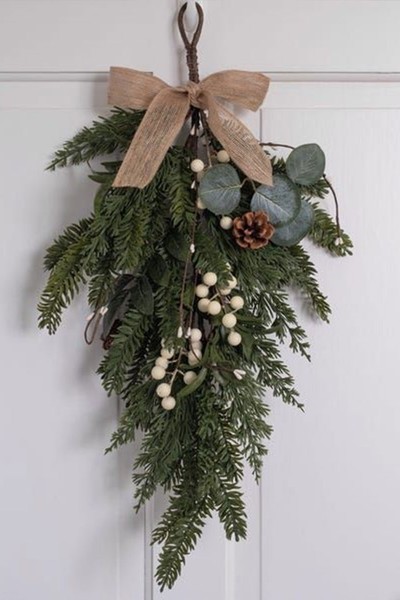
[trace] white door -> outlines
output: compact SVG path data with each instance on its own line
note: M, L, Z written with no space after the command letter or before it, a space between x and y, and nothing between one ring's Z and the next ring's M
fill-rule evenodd
M176 600L379 600L400 600L400 400L398 391L400 275L398 253L400 209L399 159L400 153L400 2L379 0L203 0L207 20L199 49L202 74L228 68L259 69L271 75L272 87L261 113L247 120L264 140L294 144L316 141L327 151L327 171L338 191L343 224L355 241L355 257L339 260L312 249L323 290L328 294L334 311L329 328L302 315L312 343L312 365L287 355L306 406L305 415L265 395L272 408L274 433L261 487L246 481L249 524L249 541L236 545L225 542L219 523L211 522L176 587L162 596ZM176 0L0 0L0 167L2 180L1 285L0 306L1 323L0 522L0 599L8 600L146 600L162 598L151 577L157 557L148 544L152 527L164 504L161 496L139 517L133 514L130 468L135 447L104 458L103 451L118 418L117 400L106 398L94 373L100 352L83 344L82 333L87 311L84 300L77 300L56 337L50 338L36 330L35 304L44 279L41 268L42 251L63 226L89 213L95 185L87 181L85 168L50 174L43 171L51 152L80 127L106 111L106 81L109 64L152 71L173 84L183 77L182 52L174 24Z

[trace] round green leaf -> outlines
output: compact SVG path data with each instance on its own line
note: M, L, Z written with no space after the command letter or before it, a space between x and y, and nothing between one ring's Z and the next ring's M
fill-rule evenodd
M276 174L274 177L274 186L261 185L258 187L251 200L251 211L261 211L267 214L270 221L274 226L281 226L286 224L293 220L299 212L301 204L300 195L297 186L284 175Z
M325 169L325 156L318 144L313 143L299 146L290 153L286 162L286 171L289 178L294 182L303 185L311 185L315 183L323 176Z
M313 223L314 217L314 211L311 205L304 199L301 202L301 207L299 212L293 221L281 227L277 228L270 241L279 246L291 246L300 242L308 233Z
M208 210L218 215L225 215L230 213L239 205L241 194L241 183L237 171L230 165L224 164L220 164L209 169L205 174L200 183L199 190L199 196Z

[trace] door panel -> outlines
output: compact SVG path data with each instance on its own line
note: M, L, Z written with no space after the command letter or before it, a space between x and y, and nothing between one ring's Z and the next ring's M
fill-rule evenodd
M304 321L312 343L312 365L289 358L306 404L304 416L273 399L272 421L275 431L265 469L262 487L262 561L263 599L284 600L376 600L395 600L400 597L399 552L400 517L397 508L400 497L400 476L398 466L400 450L400 415L396 379L398 356L397 341L400 331L397 313L400 300L397 218L399 212L397 179L400 130L400 89L397 83L387 87L386 98L380 97L382 84L350 84L324 84L321 98L319 84L307 85L308 104L276 87L276 100L283 92L286 96L283 110L275 99L263 109L263 138L297 144L312 141L320 143L327 153L327 171L339 194L343 224L354 239L355 251L352 259L333 259L313 249L323 290L327 293L333 308L331 327L313 323L304 313ZM338 94L342 95L341 102L334 101Z
M99 351L85 346L82 336L88 310L83 299L78 300L67 314L58 335L52 338L37 330L35 306L39 292L45 280L41 264L44 249L63 226L88 214L95 187L80 169L51 174L43 172L50 152L76 129L93 118L94 112L76 97L76 105L63 106L65 97L73 98L66 86L51 90L51 99L43 88L41 107L36 93L41 90L34 84L2 84L0 106L0 162L3 174L1 257L2 291L0 302L2 341L2 417L0 421L1 487L0 520L0 597L9 600L44 599L108 600L124 598L118 591L118 545L121 545L121 570L129 555L130 568L134 564L135 577L131 575L129 593L141 596L143 585L143 521L141 517L127 526L121 507L132 505L129 472L119 473L118 455L104 457L103 453L117 419L117 404L115 399L106 398L94 373L99 360ZM16 107L22 95L25 99L26 106L13 109L14 99ZM120 471L124 471L123 455L120 455Z
M281 72L303 71L358 72L400 71L400 58L398 48L398 24L400 20L400 0L281 0L277 2L262 0L204 0L206 24L200 45L201 71L205 73L228 68L262 69ZM177 80L176 55L181 48L175 26L175 10L177 0L59 0L0 0L0 71L105 71L112 63L155 72L171 81Z
M400 120L399 52L397 31L400 13L399 1L336 0L267 2L259 0L205 0L206 26L200 49L202 73L233 67L271 72L272 84L262 112L242 117L262 139L293 144L316 141L327 151L328 170L340 198L343 224L355 240L354 258L335 260L312 248L323 288L329 296L334 312L330 328L312 321L298 304L312 344L312 365L286 353L307 408L304 415L267 395L275 430L260 489L247 476L245 486L249 520L249 540L239 544L225 542L220 524L212 520L173 591L160 595L152 578L158 551L149 547L150 533L166 500L159 495L141 515L133 515L130 473L135 447L104 457L103 452L118 419L117 401L106 398L94 373L100 353L84 346L82 332L88 311L83 298L76 301L58 335L51 339L36 330L35 304L45 279L40 266L43 250L62 227L88 213L96 186L87 180L85 168L50 174L42 171L53 149L98 114L106 114L107 69L113 63L153 71L171 82L185 78L181 48L173 23L176 1L0 0L0 161L3 177L3 202L0 315L3 338L2 353L3 411L0 423L0 451L2 457L0 519L0 597L15 600L108 600L157 599L268 600L399 600L398 552L400 483L397 465L400 448L400 419L396 376L399 324L396 316L400 293L397 261L398 171Z

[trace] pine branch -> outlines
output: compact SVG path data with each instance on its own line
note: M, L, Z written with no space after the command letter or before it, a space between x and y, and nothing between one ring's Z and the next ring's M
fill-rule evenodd
M99 156L110 154L118 150L122 151L126 150L130 143L134 134L142 119L144 113L140 111L134 111L117 108L113 108L109 117L100 117L98 121L93 121L92 127L84 127L70 140L64 143L62 147L54 153L54 157L46 169L54 172L55 169L87 162Z
M80 241L85 235L93 222L93 217L89 217L67 227L64 231L53 243L47 250L44 259L44 266L46 271L51 271L68 250L72 246Z
M308 236L316 245L326 249L334 255L342 257L348 255L352 255L353 244L349 236L341 229L340 232L340 237L338 240L338 233L336 224L330 215L315 203L313 204L314 212L314 223L308 235Z
M155 578L162 592L166 588L171 589L181 572L187 556L195 547L204 527L206 519L211 516L214 506L212 498L204 493L194 504L191 494L183 484L175 489L175 494L171 496L170 503L159 524L153 532L153 543L164 543L160 556Z
M326 296L321 293L316 277L317 273L315 267L312 263L308 254L301 245L294 245L287 250L294 260L294 269L292 270L290 283L298 287L309 301L313 310L323 321L328 322L331 311Z
M151 324L151 318L147 316L143 315L134 308L130 308L127 312L113 340L112 346L101 362L98 372L101 376L103 387L110 395L113 391L118 394L122 392L129 370L134 359L135 354L138 350Z
M226 401L230 406L229 420L235 425L238 440L242 448L244 455L248 461L257 483L261 477L263 462L263 457L268 453L265 444L265 440L269 439L272 433L272 427L266 423L269 413L268 406L262 401L262 392L261 388L256 387L255 382L251 375L242 380L241 385L235 384L226 385L223 391Z
M133 480L136 485L135 496L137 503L134 509L139 510L144 503L154 494L158 486L162 486L165 492L170 490L172 486L176 485L181 475L181 465L186 449L193 446L195 439L196 418L193 405L186 403L180 403L172 414L167 414L158 406L158 410L150 423L142 444L141 451L134 464L134 471Z
M299 395L294 386L295 382L287 366L282 360L278 345L276 341L263 332L256 341L257 353L253 353L253 368L258 371L258 375L257 379L261 386L265 386L271 389L274 396L279 397L285 402L301 409L305 406L297 401Z
M54 334L61 322L62 314L63 310L70 304L79 290L79 285L85 283L85 275L83 269L83 261L82 252L85 242L85 238L83 237L68 247L68 248L57 262L52 270L46 286L42 294L38 305L39 317L39 328L46 328L50 334Z
M187 163L180 160L175 161L175 168L168 180L168 185L166 191L167 196L170 200L170 206L171 220L174 226L182 232L186 232L190 230L193 224L195 217L195 195L191 189L192 175Z
M269 329L269 333L274 333L281 344L289 337L289 347L294 353L298 353L310 361L309 347L310 347L305 330L299 325L295 311L289 304L287 292L282 290L261 293L255 297L254 306L261 318L264 324L272 323Z

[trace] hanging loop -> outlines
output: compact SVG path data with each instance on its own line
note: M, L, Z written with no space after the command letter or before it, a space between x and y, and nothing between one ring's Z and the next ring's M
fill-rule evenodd
M178 26L186 51L186 58L189 71L189 80L199 84L198 56L197 53L197 45L199 41L203 26L204 20L204 13L202 8L198 2L195 4L198 15L198 23L191 41L189 39L185 29L184 20L184 16L187 9L187 2L181 6L178 15Z

